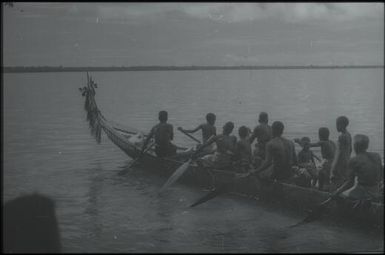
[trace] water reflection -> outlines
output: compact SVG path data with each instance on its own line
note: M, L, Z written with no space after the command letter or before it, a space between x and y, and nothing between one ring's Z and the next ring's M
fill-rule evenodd
M104 179L103 170L99 163L98 163L96 167L87 171L89 174L89 179L90 185L89 190L86 195L87 199L87 205L84 210L84 214L85 213L89 223L85 225L89 227L86 231L88 238L92 239L96 238L100 238L102 231L102 224L100 220L99 209L102 205L100 203L100 198L103 191Z

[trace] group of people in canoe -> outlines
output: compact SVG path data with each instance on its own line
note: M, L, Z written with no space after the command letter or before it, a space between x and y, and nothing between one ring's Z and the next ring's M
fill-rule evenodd
M239 177L257 174L262 178L268 178L283 182L294 183L300 186L317 188L321 190L332 192L333 196L343 196L355 199L377 199L383 192L383 168L381 158L378 153L368 152L369 139L366 135L360 134L355 135L353 140L347 129L349 122L347 117L341 116L336 119L336 127L339 134L337 144L329 139L330 130L326 127L321 127L318 131L319 141L313 142L307 137L297 138L292 141L283 137L284 125L281 121L274 121L270 127L267 113L261 112L259 116L259 124L252 130L244 125L238 128L239 139L233 135L234 123L230 122L225 123L221 134L217 134L215 125L216 117L214 113L207 113L206 118L207 122L192 129L177 128L182 132L186 134L194 133L201 130L203 143L199 147L199 158L195 161L202 167L222 169L231 169L237 171ZM167 122L169 114L165 111L159 111L159 123L152 128L143 145L143 152L147 147L149 142L153 137L155 141L155 153L160 157L172 157L177 155L177 147L172 142L174 137L173 126ZM320 147L322 159L318 158L311 150L312 147ZM296 154L294 143L300 144L302 150ZM356 156L351 157L353 146ZM315 159L320 163L316 167ZM256 138L255 146L251 146Z

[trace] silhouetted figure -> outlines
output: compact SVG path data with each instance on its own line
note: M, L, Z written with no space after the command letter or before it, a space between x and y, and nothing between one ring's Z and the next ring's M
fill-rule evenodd
M245 126L241 126L238 130L239 135L240 139L236 144L236 154L235 154L237 162L236 167L239 172L249 172L247 171L251 168L252 158L252 153L251 144L249 138L249 133L250 129Z
M376 199L379 195L380 185L383 180L383 168L380 155L378 153L366 152L369 144L369 138L365 135L359 134L354 137L354 149L356 156L350 159L348 163L349 175L348 173L349 178L344 184L335 191L333 195L341 194L344 197L350 198L354 200L362 200L367 199L371 200Z
M207 155L199 159L197 163L205 167L226 168L231 167L232 163L232 159L235 153L237 138L233 135L231 135L234 127L234 122L228 122L223 126L223 130L222 134L217 135L213 137L207 141L207 145L211 144L215 142L217 149L214 154Z
M352 150L352 139L350 134L346 129L349 123L348 117L341 116L336 119L336 125L337 131L341 133L338 139L338 144L334 159L331 167L330 180L333 185L335 185L334 189L338 187L348 179L348 172L347 174L348 166L348 162L350 158Z
M329 180L331 167L335 154L336 146L334 142L330 140L329 139L329 133L330 135L329 129L325 127L320 127L318 133L319 137L319 141L314 143L310 143L309 146L312 147L321 147L322 162L321 165L320 169L318 172L318 187L321 191L324 187L324 185L328 185L330 184Z
M262 163L262 165L258 168L249 172L253 173L257 173L262 172L262 177L274 179L279 181L288 180L293 176L292 166L297 165L297 159L293 142L281 136L283 132L284 128L283 123L279 121L275 121L272 125L272 134L273 138L266 144L266 159Z
M159 123L152 128L143 145L142 151L145 150L148 143L153 136L155 139L155 151L158 157L166 157L176 155L177 147L173 144L171 142L174 136L173 130L173 126L167 122L168 118L168 114L167 111L160 111L158 115Z
M212 135L216 135L216 126L215 128L216 115L212 113L208 113L206 116L206 118L207 122L199 125L199 126L194 129L190 130L184 129L180 127L181 130L187 133L194 133L198 131L198 130L202 130L202 140L203 144L207 142L207 141Z
M320 160L310 149L310 143L311 141L309 137L302 137L301 140L295 139L295 141L299 143L302 148L302 149L298 154L298 164L299 168L297 172L296 173L297 179L296 177L295 183L300 186L307 187L315 186L317 179L317 173L314 158L320 161Z
M54 201L48 197L36 194L19 197L5 203L3 210L3 234L4 248L3 252L10 253L57 253L61 252L60 234L56 217Z
M270 126L268 124L268 114L265 112L261 112L259 115L259 125L255 127L255 128L250 138L250 141L251 145L254 141L256 137L257 139L257 143L255 144L254 155L254 160L255 160L254 164L257 168L265 158L265 150L267 142L272 138L272 130Z
M206 118L207 122L205 123L200 124L199 126L194 129L188 130L181 127L177 128L186 133L194 133L198 131L198 130L202 130L202 143L205 144L208 140L211 137L216 135L216 126L215 128L216 115L212 113L207 113ZM212 144L206 147L200 154L204 155L213 153L215 150L215 145L213 142Z

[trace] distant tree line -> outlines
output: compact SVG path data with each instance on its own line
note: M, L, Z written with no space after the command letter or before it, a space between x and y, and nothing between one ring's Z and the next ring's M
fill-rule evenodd
M277 66L279 65L271 66L264 65L258 66L245 65L235 66L157 66L139 66L123 67L125 66L118 67L114 66L106 67L74 67L52 66L25 66L3 67L3 72L8 73L38 72L75 72L94 71L92 72L101 71L172 71L195 70L249 70L272 69L322 69L345 68L383 68L383 65L324 65L312 65L306 66L302 65L292 66Z

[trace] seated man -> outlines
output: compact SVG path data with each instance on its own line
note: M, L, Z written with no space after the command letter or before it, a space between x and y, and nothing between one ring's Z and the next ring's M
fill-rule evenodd
M237 142L236 147L236 152L235 157L236 161L235 166L236 164L236 169L240 172L247 172L250 168L250 166L252 162L252 152L250 140L248 138L250 129L244 126L241 126L238 131L239 133L240 140Z
M292 166L297 165L297 160L294 147L294 143L286 138L282 137L284 127L283 123L279 121L275 121L272 125L272 134L273 138L267 143L266 148L266 159L262 163L260 167L254 170L250 171L251 174L258 173L264 171L263 176L274 180L283 181L289 181L293 176Z
M331 165L333 161L336 149L336 145L333 141L329 140L329 133L330 135L329 129L325 127L320 127L318 133L319 137L319 141L315 143L310 143L309 146L312 147L321 147L322 163L319 171L318 172L318 187L319 191L324 189L324 185L328 185L330 184L329 179L330 175Z
M310 149L310 138L306 137L304 137L300 139L302 140L295 139L295 141L299 143L302 146L302 150L298 153L298 164L299 168L296 174L296 184L300 186L308 187L315 186L317 179L316 167L315 165L314 158L316 158L319 162L320 160Z
M354 199L355 200L371 200L376 199L379 195L380 186L383 179L383 167L379 153L367 152L367 150L369 143L369 137L359 134L354 137L354 149L356 156L349 160L348 165L349 175L349 179L332 194L337 197L340 193L342 197Z
M223 130L222 134L213 137L207 141L207 145L211 144L215 142L217 147L217 151L213 154L207 155L201 158L196 162L203 167L226 168L231 167L232 162L232 158L235 152L236 140L236 136L230 135L233 130L234 126L233 122L228 122L223 126Z
M187 133L194 133L198 131L198 130L202 130L202 139L203 143L206 143L209 138L213 135L216 135L216 126L215 128L216 115L212 113L208 113L206 116L206 118L207 122L199 125L199 126L194 129L190 130L187 130L180 127L179 129Z
M216 126L215 128L216 115L212 113L207 113L206 118L207 122L199 125L199 126L194 129L190 130L187 130L180 127L177 129L179 129L184 132L189 133L194 133L198 131L198 130L202 130L202 141L204 145L207 142L209 138L216 135ZM205 147L205 148L202 153L203 155L213 153L215 149L214 143L213 143L209 146Z
M158 157L165 157L177 155L176 154L177 147L170 142L173 140L174 133L173 135L173 126L167 122L168 118L168 113L165 111L160 111L158 117L160 122L152 128L144 143L142 149L142 153L146 148L148 143L153 136L155 139L155 152Z

